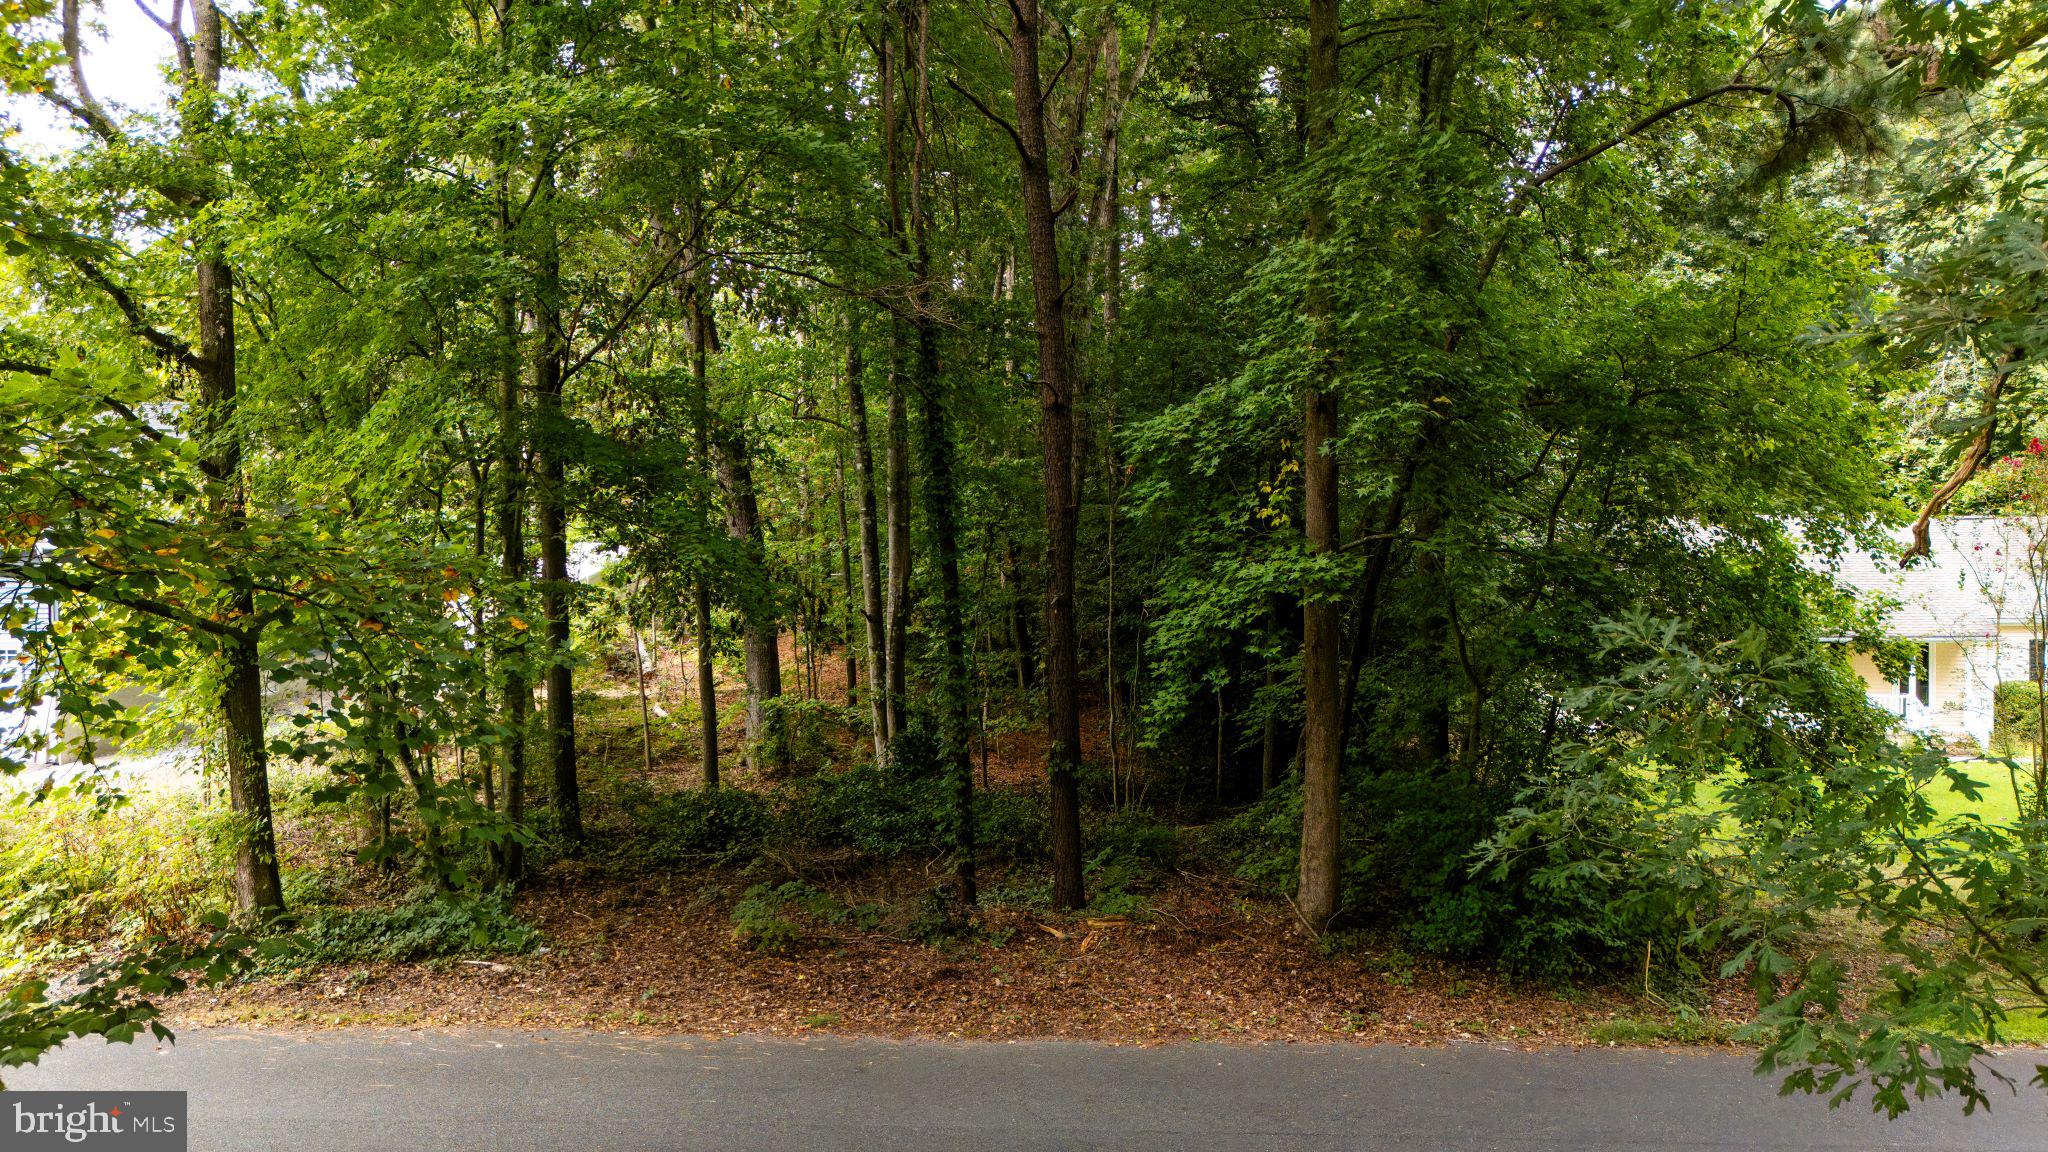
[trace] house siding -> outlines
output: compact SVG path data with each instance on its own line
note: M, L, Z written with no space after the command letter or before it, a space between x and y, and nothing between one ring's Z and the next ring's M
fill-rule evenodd
M1990 649L1988 645L1972 645L1974 652L1955 642L1936 642L1932 644L1931 660L1933 671L1930 705L1937 710L1958 711L1965 705L1974 671L1990 672Z
M1928 553L1922 560L1901 567L1897 552L1852 550L1816 564L1850 590L1884 601L1886 638L1930 645L1929 696L1923 706L1914 694L1902 695L1867 652L1848 652L1850 667L1863 679L1873 704L1899 717L1907 729L1986 743L1992 734L1995 690L2002 683L2030 680L2029 641L2041 633L2041 617L2048 614L2048 591L2039 585L2037 556L2048 556L2048 542L2037 525L1988 516L1936 520L1930 528ZM1908 540L1902 528L1897 539L1902 551Z

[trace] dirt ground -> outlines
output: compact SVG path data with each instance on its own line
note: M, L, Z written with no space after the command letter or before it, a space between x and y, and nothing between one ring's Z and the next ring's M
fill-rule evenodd
M960 941L932 944L876 932L812 932L790 956L763 955L736 944L724 898L665 881L603 886L563 871L520 899L519 911L542 927L547 943L530 955L497 959L336 966L284 980L188 994L169 1005L173 1019L195 1024L573 1027L709 1034L830 1032L897 1037L1066 1038L1139 1043L1187 1040L1430 1042L1481 1039L1545 1044L1657 1039L1658 1009L1622 990L1561 992L1530 987L1389 952L1325 956L1270 905L1247 899L1227 885L1188 878L1161 893L1143 917L1067 918L997 908L985 913L978 932ZM1740 1014L1732 992L1716 1010L1731 1024ZM1616 1033L1615 1020L1646 1022Z
M791 955L765 955L736 943L730 909L747 881L717 874L630 875L573 861L557 861L518 896L515 909L544 932L544 944L527 955L480 959L338 965L225 989L192 991L165 1005L176 1023L293 1027L357 1025L574 1027L707 1035L828 1032L896 1037L1067 1038L1136 1043L1184 1040L1434 1042L1480 1039L1535 1044L1655 1041L1671 1035L1666 1007L1629 989L1540 989L1381 947L1328 954L1303 934L1286 904L1258 897L1226 877L1182 873L1162 879L1139 916L1071 917L1001 906L984 909L972 931L936 943L895 930L811 925ZM668 789L693 787L699 767L693 724L680 722L694 698L687 656L666 652L648 686L653 755L642 757L639 698L629 673L592 695L608 698L610 725L592 724L584 745L616 778ZM1039 733L997 731L987 738L987 777L996 788L1034 789L1043 772ZM884 902L942 881L913 867L861 875L855 896ZM721 747L730 783L754 785L739 761L738 684L721 684ZM1743 1015L1742 997L1733 987L1714 997L1686 1039L1723 1037ZM815 692L824 701L844 700L844 663L820 658ZM789 692L813 691L796 652L785 638ZM1086 730L1093 753L1107 758L1099 707ZM286 854L314 847L287 835Z

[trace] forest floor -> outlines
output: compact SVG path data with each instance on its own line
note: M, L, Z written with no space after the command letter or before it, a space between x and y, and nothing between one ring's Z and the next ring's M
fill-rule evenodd
M1704 1014L1674 1013L1657 1000L1623 988L1541 988L1384 949L1325 955L1302 936L1285 913L1200 877L1158 892L1141 917L1072 918L1000 908L985 911L975 940L939 945L877 933L850 932L777 957L739 947L718 895L664 881L594 883L564 867L523 895L515 906L544 931L546 943L530 954L495 959L330 965L223 990L194 991L170 1004L173 1019L191 1024L302 1027L355 1025L573 1027L719 1035L824 1032L892 1037L1061 1038L1143 1043L1183 1040L1441 1042L1478 1039L1543 1044L1719 1043L1743 1018L1740 990L1724 989Z
M222 989L194 990L167 1004L169 1018L183 1024L303 1028L359 1025L578 1028L715 1035L832 1033L889 1037L1058 1038L1138 1043L1187 1040L1412 1042L1491 1041L1532 1045L1725 1043L1751 1002L1738 984L1693 990L1681 1011L1643 986L1539 987L1355 938L1335 951L1306 938L1289 907L1226 875L1176 869L1150 879L1137 908L1123 915L1061 915L999 899L985 901L972 931L939 939L906 930L901 916L886 924L813 926L785 954L767 954L736 941L732 913L749 880L729 873L622 869L588 857L548 861L515 899L514 910L543 933L540 946L519 954L420 961L318 964ZM630 781L665 792L693 788L699 768L681 668L657 678L650 702L652 754L642 757L639 699L627 676L583 697L585 758L601 781ZM944 880L939 863L900 863L852 870L832 881L842 906L903 907ZM1036 732L993 732L978 753L980 773L994 789L1042 788L1042 744ZM285 856L335 851L330 831L294 826L282 817ZM820 668L815 693L825 700L843 699L843 668ZM1107 756L1100 708L1089 716L1090 755ZM728 766L738 762L736 707L721 743ZM984 891L1001 893L1010 879L998 868L983 877ZM731 783L759 786L743 771ZM800 673L792 692L811 691Z

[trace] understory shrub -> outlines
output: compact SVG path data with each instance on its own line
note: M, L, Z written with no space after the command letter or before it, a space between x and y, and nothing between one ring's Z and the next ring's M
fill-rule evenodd
M766 954L786 956L797 951L810 934L799 920L834 926L848 925L865 932L878 928L888 910L876 904L848 905L835 896L798 880L777 884L757 884L747 889L732 911L733 940L738 946Z
M2030 756L2039 737L2040 686L2033 681L2007 681L1998 685L1994 694L1994 724L1990 752L2002 756Z
M669 867L695 866L722 863L754 854L760 848L775 819L772 801L758 793L731 786L664 794L634 805L638 846L652 862Z
M951 791L942 777L864 764L839 772L828 772L792 781L780 792L779 838L822 849L845 848L871 859L886 860L913 854L939 854L950 844Z
M731 939L740 947L770 955L785 956L792 954L804 940L804 930L784 914L784 906L790 902L807 898L814 891L800 882L792 881L779 885L758 884L750 888L735 905L730 917L734 925Z
M1257 891L1274 896L1292 893L1297 885L1302 805L1297 779L1289 777L1248 807L1201 830L1202 855L1220 863L1228 873L1253 885Z
M0 806L0 945L0 975L74 961L102 944L123 944L148 936L194 938L206 934L204 919L228 908L225 855L219 848L217 820L183 797L151 797L144 804L117 800L103 806L95 797L59 790L35 803L22 795Z
M1161 871L1171 868L1179 858L1182 846L1179 830L1142 812L1117 813L1091 824L1085 831L1083 841L1088 853L1084 873L1090 909L1103 915L1129 915L1143 912L1151 905L1147 893Z
M772 703L788 736L785 751L788 771L807 774L825 770L831 765L841 740L856 728L865 712L825 701L783 696Z
M401 904L385 907L349 908L316 908L306 913L299 929L284 940L283 958L292 963L352 963L374 961L400 962L450 956L522 954L533 949L542 939L538 929L515 915L504 898L497 895L442 897L418 892Z
M1623 806L1602 809L1545 844L1541 859L1525 858L1504 872L1475 870L1475 848L1489 840L1514 797L1446 774L1384 773L1355 777L1346 786L1343 815L1347 852L1340 923L1369 924L1393 933L1414 949L1451 959L1496 965L1510 975L1550 981L1640 963L1647 942L1665 957L1678 931L1672 921L1674 903L1633 869ZM1292 896L1296 884L1301 813L1299 788L1290 780L1251 806L1201 831L1203 854L1271 896Z
M741 863L770 843L823 851L847 850L877 862L912 856L938 856L950 851L954 801L951 783L940 777L863 765L785 780L768 794L735 787L635 796L627 803L633 824L628 850L655 866L679 869ZM1006 790L976 791L978 856L987 860L1024 864L1045 859L1047 851L1047 819L1040 798Z
M1084 841L1094 850L1116 856L1151 869L1170 868L1179 860L1182 849L1182 836L1178 828L1141 811L1124 811L1094 822L1088 828Z
M1678 960L1680 897L1646 865L1658 848L1638 819L1639 801L1626 778L1608 773L1545 782L1522 795L1551 807L1541 835L1516 856L1479 868L1476 853L1515 808L1516 797L1501 790L1443 778L1383 777L1360 791L1368 810L1383 813L1375 851L1353 869L1354 886L1383 883L1382 895L1404 913L1405 933L1417 948L1451 959L1490 961L1512 976L1553 982L1641 965L1647 947L1664 962ZM1372 882L1357 873L1370 867L1380 873ZM1525 815L1515 817L1518 826L1533 827Z
M1049 819L1042 799L1030 794L1007 790L981 790L976 793L977 843L981 858L1016 864L1038 863L1048 858Z

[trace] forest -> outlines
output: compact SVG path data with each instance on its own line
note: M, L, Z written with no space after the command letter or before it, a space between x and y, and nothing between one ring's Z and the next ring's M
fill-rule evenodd
M1595 994L1657 1019L1636 1038L1738 1040L1789 1087L1898 1113L1931 1092L1990 1101L1992 1047L2048 1032L2048 755L1954 756L1870 706L1849 651L1894 670L1912 658L1827 562L1857 552L1911 565L1944 514L2023 512L2048 496L1998 476L2048 424L2032 368L2048 335L2048 7L2037 0L1418 0L140 0L168 62L159 106L102 99L96 60L117 0L0 0L0 72L12 112L56 117L63 145L0 142L0 703L0 1065L23 1065L74 1036L143 1036L205 1006L329 999L669 954L780 1028L890 1030L849 1007L891 982L889 963L1029 988L973 1026L985 1035L1105 1034L1092 1006L1218 987L1231 1028L1386 1036L1406 995L1566 1005ZM621 1023L710 1029L651 983L605 1000ZM183 761L192 783L151 793L122 768L150 755ZM1119 984L1009 971L1099 954ZM790 982L829 970L845 985L828 1006ZM935 997L908 1030L957 1030ZM1270 976L1285 1010L1245 1008Z

